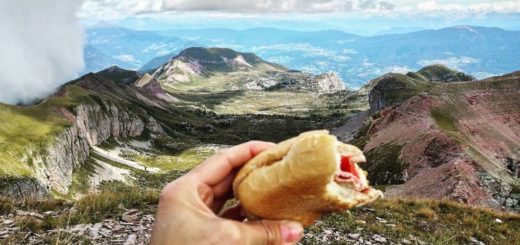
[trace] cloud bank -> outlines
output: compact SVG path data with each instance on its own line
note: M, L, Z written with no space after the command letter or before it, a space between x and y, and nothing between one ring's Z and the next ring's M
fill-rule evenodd
M163 10L197 10L220 11L258 12L337 12L363 10L391 10L394 6L386 1L378 0L282 0L278 1L270 0L232 0L220 1L198 0L163 0Z
M366 11L386 11L394 9L394 5L384 0L227 0L223 1L213 0L128 0L124 1L114 0L87 0L83 6L80 16L84 18L102 17L110 19L127 17L128 16L142 13L172 11L213 11L228 12L251 13L260 13L271 12L275 13L286 12L316 13L339 12Z
M487 0L469 4L465 1L463 2L454 0L449 3L433 0L410 0L405 4L399 0L400 4L396 4L391 0L127 0L123 1L117 0L87 0L83 6L80 16L84 18L109 19L116 19L144 13L175 11L208 11L230 13L281 13L285 12L306 13L358 12L372 14L387 14L392 15L409 14L490 14L494 13L503 14L520 14L520 0Z
M27 103L47 95L63 82L73 78L83 69L83 31L76 14L82 4L82 0L63 0L43 1L26 0L6 1L2 0L0 4L0 33L2 33L2 40L0 46L0 101L6 103Z
M520 0L506 1L483 2L479 3L469 4L441 4L434 0L429 0L417 4L417 10L422 12L426 12L443 13L441 12L470 13L482 14L497 13L507 14L514 13L520 13Z

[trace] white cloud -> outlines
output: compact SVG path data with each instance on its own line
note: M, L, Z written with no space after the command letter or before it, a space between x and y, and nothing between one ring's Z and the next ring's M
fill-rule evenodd
M446 12L469 13L483 14L492 13L520 13L520 0L506 1L499 1L487 2L471 4L457 4L453 3L447 4L438 3L438 2L434 0L430 0L417 4L417 10L424 12L435 12L439 13Z
M274 44L270 45L256 46L252 48L252 52L257 53L261 53L270 51L285 52L299 52L309 57L331 57L335 55L335 51L330 50L314 46L310 44L306 43L288 43L286 44Z
M384 0L281 0L277 1L273 0L228 0L224 1L206 0L127 0L123 1L115 0L87 0L83 5L80 17L84 18L115 19L143 13L169 11L206 11L263 13L264 12L292 12L315 13L361 11L387 11L393 9L394 5Z
M115 57L113 58L115 58L122 61L127 62L135 62L136 60L132 55L126 54L122 54L120 55L119 55Z
M106 19L118 19L143 13L177 11L204 11L229 13L277 13L284 12L305 13L358 12L371 15L398 15L403 14L412 15L429 13L434 14L451 14L455 13L472 14L507 13L520 13L520 0L489 0L472 3L466 0L462 1L452 1L448 4L444 1L430 0L414 0L410 1L392 0L228 0L224 1L206 0L127 0L123 1L117 0L86 0L79 15L83 18Z
M444 59L429 59L421 60L417 63L421 66L426 66L436 64L442 64L453 69L460 70L464 67L470 64L475 64L480 62L480 60L476 58L464 56L460 56L462 57L451 57Z
M0 47L0 94L0 101L8 103L29 102L34 99L45 96L50 93L63 82L76 77L83 68L83 31L76 14L83 1L77 0L55 0L50 3L46 1L19 0L15 1L0 1L0 32L2 36Z
M211 11L215 10L220 11L258 12L289 12L293 11L304 12L336 12L345 11L368 10L385 10L392 9L393 5L385 1L379 0L281 0L277 1L269 0L228 0L224 1L204 0L163 0L163 10L207 10Z

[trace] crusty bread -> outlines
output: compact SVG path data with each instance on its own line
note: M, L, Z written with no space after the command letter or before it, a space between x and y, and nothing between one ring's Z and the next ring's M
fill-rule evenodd
M340 185L334 181L335 177L339 170L339 155L348 156L356 162L364 162L365 158L360 150L356 147L339 142L335 136L329 135L327 130L307 132L293 138L280 143L276 146L261 153L247 163L238 173L233 183L235 195L248 215L259 218L279 220L284 219L297 221L306 226L311 224L324 213L342 210L365 204L374 200L382 195L380 191L369 188L365 175L356 164L356 169L360 170L360 178L362 183L368 187L362 192Z

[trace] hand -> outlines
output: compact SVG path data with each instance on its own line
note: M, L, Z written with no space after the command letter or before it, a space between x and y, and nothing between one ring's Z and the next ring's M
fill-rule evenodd
M241 214L241 208L238 204L227 210L220 212L226 201L233 197L231 185L236 173L240 167L260 152L273 145L272 143L253 141L224 150L206 160L194 169L182 177L168 184L161 193L155 227L152 233L151 244L256 244L263 245L294 244L300 240L303 234L303 229L300 223L289 221L273 221L265 220L250 222L241 222L245 219Z

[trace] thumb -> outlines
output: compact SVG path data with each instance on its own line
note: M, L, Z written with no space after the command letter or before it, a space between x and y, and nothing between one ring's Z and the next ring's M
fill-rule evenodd
M289 221L279 221L262 220L258 221L242 223L241 228L241 232L244 240L246 244L259 245L287 245L296 244L300 240L303 235L303 228L301 224L297 222Z

